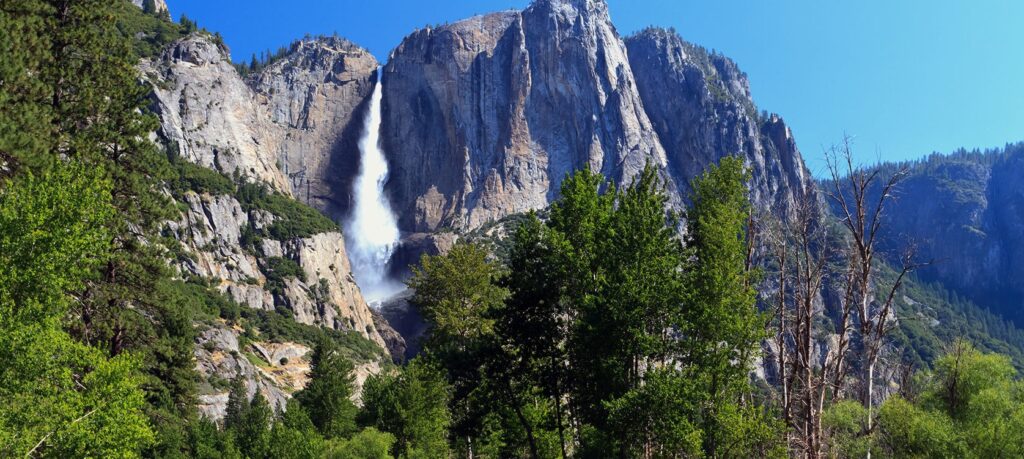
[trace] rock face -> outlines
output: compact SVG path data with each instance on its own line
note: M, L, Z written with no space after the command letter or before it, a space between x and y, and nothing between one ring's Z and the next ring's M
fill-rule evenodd
M413 33L395 49L383 71L382 141L392 172L386 188L407 242L392 265L415 261L419 253L444 251L457 237L444 229L473 230L514 213L546 207L555 198L564 176L586 166L624 184L650 163L666 180L675 206L684 204L687 182L726 154L742 154L754 170L753 194L759 207L780 207L814 189L788 129L780 118L756 113L745 77L731 61L688 44L671 32L651 30L624 40L617 34L604 0L538 0L524 10L495 13ZM242 180L261 182L337 218L348 210L351 184L358 170L358 143L368 100L377 81L378 63L368 52L340 38L305 39L294 43L287 54L256 74L244 79L231 63L226 49L200 33L171 44L159 57L141 65L143 76L154 85L153 109L162 120L158 139L188 161ZM180 262L182 272L215 280L217 287L240 303L261 310L288 309L297 322L358 332L399 358L416 350L423 325L402 297L386 304L380 315L371 314L353 282L341 233L326 233L292 241L263 240L255 247L242 247L245 227L266 228L276 218L267 212L244 209L235 197L190 193L183 200L187 215L172 228L191 254ZM292 276L269 289L266 268L269 258L291 259L305 273L306 281ZM275 358L264 346L250 351ZM200 361L209 365L215 354L206 352Z
M237 173L269 183L275 188L331 215L341 215L348 205L349 183L358 170L358 151L356 143L360 134L362 111L376 81L377 62L371 54L340 38L307 39L294 43L287 54L245 82L231 63L227 50L217 45L208 37L198 34L174 43L155 61L143 65L143 72L156 86L154 108L161 120L161 134L169 143L176 144L185 159L229 175Z
M165 0L155 0L154 3L157 12L168 11L168 7ZM133 4L140 8L143 8L145 0L131 0Z
M1020 185L1024 175L1024 144L1018 143L987 153L961 151L948 156L935 155L925 160L909 165L909 175L900 186L897 196L885 214L886 222L880 243L882 248L894 259L910 244L915 246L920 260L935 262L919 271L923 279L938 282L981 305L1016 321L1018 325L1024 325L1024 267L1018 261L1024 257L1024 192ZM884 166L886 174L895 170L890 166Z
M752 200L759 209L785 209L805 195L814 193L813 181L805 167L790 130L779 116L762 114L757 111L752 99L747 78L730 59L684 41L673 31L651 28L625 39L630 59L644 106L668 155L671 174L684 187L710 164L714 164L727 155L741 155L752 169Z
M383 347L385 343L374 323L374 319L353 278L341 233L336 232L316 234L310 237L285 241L263 239L261 250L245 248L241 242L241 233L252 221L257 228L268 226L276 217L258 209L246 213L234 197L226 195L211 196L189 192L185 196L188 208L182 221L170 224L169 228L190 254L180 262L180 270L187 274L217 281L216 287L240 304L251 308L272 311L279 307L289 310L296 321L300 323L356 332ZM284 280L284 288L276 291L270 287L265 273L270 259L275 257L286 258L296 263L305 275L305 281L292 276Z
M185 160L241 181L258 182L338 217L347 205L348 180L358 169L357 139L362 107L376 81L376 60L366 51L338 38L309 39L294 43L289 53L246 82L230 62L227 50L200 33L171 44L157 59L141 64L141 73L154 87L152 108L162 120L157 139ZM266 210L244 207L234 195L185 192L178 203L183 210L182 220L168 224L168 229L184 246L177 265L184 277L201 277L243 306L266 311L286 311L298 323L358 333L380 347L404 350L393 329L373 315L354 281L342 234L338 231L285 240L245 238L246 231L266 230L280 217ZM309 348L295 343L255 342L239 348L238 330L222 324L206 327L197 340L195 353L199 371L206 381L200 399L202 413L217 420L222 417L227 400L226 381L241 376L250 396L260 391L276 409L283 407L291 393L304 387L309 368L305 355ZM304 275L270 279L274 259L289 260ZM381 369L380 362L371 359L357 364L357 383Z
M682 203L688 181L727 154L743 155L754 171L754 202L767 208L793 202L796 197L813 192L813 184L788 129L779 117L757 114L745 76L731 61L684 42L674 33L652 29L622 41L612 25L605 2L597 0L539 0L522 12L495 13L413 33L394 51L384 73L384 144L394 171L389 186L404 231L425 232L447 227L471 229L511 213L544 207L555 197L562 177L579 168L590 167L623 184L648 163L662 170L674 192L675 203Z
M640 100L624 46L611 23L604 1L584 0L540 0L522 12L506 12L480 16L436 29L423 29L407 37L393 53L384 73L384 146L393 167L389 187L403 229L416 232L433 231L443 227L470 228L511 213L544 207L554 198L560 180L569 172L587 166L617 181L628 180L649 161L658 167L666 164L665 155Z

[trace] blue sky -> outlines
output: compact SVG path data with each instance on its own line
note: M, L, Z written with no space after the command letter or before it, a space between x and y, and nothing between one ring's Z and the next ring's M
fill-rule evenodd
M810 169L818 176L824 172L822 149L841 140L845 132L854 137L857 156L862 163L917 158L934 151L948 152L962 146L986 148L1024 139L1024 0L869 0L845 1L799 0L608 0L613 20L623 36L648 25L673 26L684 38L732 57L749 76L755 100L760 108L781 114L792 128ZM382 62L405 35L422 26L453 21L476 14L528 5L524 0L168 0L173 15L187 14L203 26L223 34L236 60L248 60L253 52L284 45L306 34L329 34L335 32L371 50Z

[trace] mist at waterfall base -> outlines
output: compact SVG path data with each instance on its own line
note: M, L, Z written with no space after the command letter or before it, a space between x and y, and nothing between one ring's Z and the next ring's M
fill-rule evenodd
M360 170L353 186L353 208L344 224L346 246L352 265L354 277L368 304L375 307L383 300L405 289L402 283L390 278L388 274L388 263L400 240L400 235L395 217L383 189L388 177L388 165L380 145L382 83L378 77L370 102L362 136L359 141L360 159Z

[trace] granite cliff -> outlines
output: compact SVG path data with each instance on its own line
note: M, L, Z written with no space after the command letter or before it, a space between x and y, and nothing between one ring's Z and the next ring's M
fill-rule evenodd
M228 50L202 31L171 44L160 55L141 64L142 75L154 85L153 108L162 123L156 139L185 161L208 168L236 181L266 184L271 191L307 204L338 220L348 214L352 182L359 169L357 144L373 85L383 84L381 139L392 172L386 187L408 247L395 264L413 260L414 253L443 251L462 232L470 231L513 214L546 207L556 197L561 179L584 166L625 184L648 163L661 171L676 206L684 205L688 181L725 155L741 154L752 167L754 203L766 210L780 209L815 190L789 130L778 116L760 114L754 107L745 75L730 60L683 41L676 33L652 28L624 40L612 24L607 5L602 0L538 0L524 10L494 13L412 33L397 46L378 77L378 61L364 49L338 37L307 38L293 43L286 53L244 78L230 61ZM330 232L283 240L264 238L256 245L245 243L247 231L266 229L278 216L245 206L236 195L194 192L180 198L186 216L172 227L190 254L179 263L182 273L211 280L216 288L247 307L263 311L285 310L297 323L356 332L400 358L408 346L381 315L369 309L353 279L341 233ZM246 373L251 392L258 388L279 403L302 370L284 382L273 379L275 358L258 359L270 365L259 372L240 353L263 355L254 344L237 344L239 331L221 325L204 333L196 351L203 373L223 379ZM306 274L270 287L266 268L275 259L291 260ZM224 393L209 393L207 412L219 413ZM416 331L416 323L398 326Z
M921 271L921 277L931 282L939 282L964 297L1016 322L1019 326L1024 324L1024 270L1018 260L1024 258L1024 193L1019 184L1024 174L1024 144L1018 143L985 152L961 150L949 155L934 154L926 159L910 163L880 165L882 175L893 174L899 167L907 167L908 173L891 208L885 216L889 221L880 242L890 257L898 257L903 247L913 244L921 260L934 262Z
M355 136L345 134L358 124L358 110L374 84L377 63L369 53L341 39L327 38L295 42L289 54L246 82L231 63L226 49L209 36L199 32L170 45L161 55L140 65L143 77L153 86L153 109L162 122L155 139L181 160L210 169L239 184L263 184L266 193L286 203L298 198L326 213L339 214L345 206L336 191L348 188L342 180L356 166ZM239 304L256 311L280 313L300 324L359 334L382 352L357 360L358 381L379 370L387 347L404 346L382 319L370 310L353 278L343 236L337 226L316 233L275 237L270 229L288 216L241 202L245 199L231 192L198 190L174 196L183 212L181 221L172 222L167 229L184 246L177 263L183 278L200 278ZM221 416L228 396L224 382L241 374L251 395L258 389L277 407L282 407L290 392L301 388L308 369L308 346L293 342L248 337L239 341L246 331L223 323L201 324L196 349L197 365L204 380L200 408L214 418ZM275 273L278 265L296 266L295 271L284 277Z

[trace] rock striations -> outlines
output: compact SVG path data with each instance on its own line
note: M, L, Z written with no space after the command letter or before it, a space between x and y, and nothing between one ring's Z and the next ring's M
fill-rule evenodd
M377 63L369 53L339 38L306 39L293 45L289 54L246 82L230 62L226 49L200 33L176 42L155 59L141 64L142 75L153 84L153 108L160 118L159 140L183 159L243 181L257 181L336 216L345 209L343 180L358 168L358 155L350 128L359 125L359 110L374 85ZM254 243L244 241L246 230L266 230L278 217L266 210L244 208L234 195L187 192L178 200L184 217L169 226L174 237L181 241L186 253L178 258L182 275L202 278L243 306L262 311L285 311L298 323L356 332L381 348L405 346L387 325L376 320L354 281L341 232L328 232L283 241L265 237ZM258 389L277 407L282 407L289 393L301 388L309 365L304 356L308 349L298 344L255 342L239 347L239 330L220 324L200 333L196 353L199 369L207 383L201 396L201 410L214 418L222 416L226 397L225 381L242 375L251 396ZM266 272L274 259L288 260L300 269L301 275L271 280ZM282 364L276 356L258 351L277 346L290 348L290 364ZM359 363L360 380L381 366L377 360Z
M753 196L761 207L784 206L814 189L789 130L778 116L760 115L754 107L745 75L731 61L683 41L676 33L652 28L624 40L617 34L603 0L542 0L519 12L494 13L412 33L394 50L384 72L384 144L394 167L390 188L404 231L428 232L447 227L470 229L512 213L544 207L554 198L564 174L586 166L620 182L626 182L647 163L663 170L679 204L691 179L727 154L743 155L754 171Z
M666 157L640 99L624 45L611 23L605 3L591 0L540 0L522 12L503 12L473 18L440 28L420 30L406 38L394 51L384 73L384 146L393 164L391 190L404 230L422 232L445 227L472 228L505 215L545 207L552 199L563 176L586 166L619 181L628 180L649 161L657 167L666 164Z
M788 127L777 117L757 113L744 75L732 61L685 42L673 32L650 29L624 40L614 28L604 0L538 0L524 10L494 13L412 33L395 48L383 69L382 144L392 172L386 188L410 251L437 250L451 242L447 229L472 230L512 214L546 207L557 195L560 182L567 174L586 166L618 182L627 182L648 164L660 169L676 205L684 204L688 181L725 155L741 154L753 168L752 194L759 208L781 209L814 189ZM378 61L366 51L340 38L308 38L294 43L287 54L245 79L236 71L225 48L201 32L171 44L160 56L141 65L142 73L154 86L153 108L160 118L159 140L188 161L241 180L258 181L340 219L349 210L352 181L358 171L358 141L367 103L377 79ZM271 225L274 216L257 210L245 211L235 197L191 193L184 198L185 218L173 227L191 255L181 262L182 272L214 280L217 287L244 305L261 310L288 309L297 322L357 332L400 356L408 347L380 315L372 315L352 278L341 233L326 233L289 241L262 240L259 247L242 247L244 228ZM262 382L272 373L255 371L236 355L259 349L237 347L237 329L207 332L197 353L203 372L228 378L230 369L252 375L249 388L270 391ZM293 277L271 290L262 268L274 256L294 261L305 274L305 281ZM207 412L217 414L223 392L209 394ZM268 397L280 403L286 384L275 383Z

